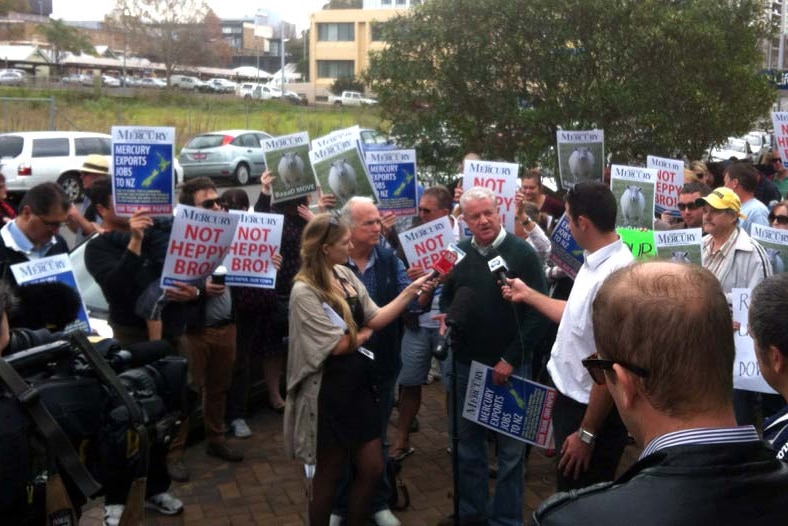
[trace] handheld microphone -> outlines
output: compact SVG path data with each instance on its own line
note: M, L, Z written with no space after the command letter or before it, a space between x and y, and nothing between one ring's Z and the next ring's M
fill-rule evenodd
M466 286L457 289L447 314L446 323L448 330L432 354L439 360L442 361L446 359L451 342L451 339L460 328L461 325L467 322L471 311L476 301L476 293L474 289Z
M487 262L488 266L491 273L496 276L497 280L504 284L506 283L507 273L509 269L508 266L502 256L497 251L493 250L487 255L492 256Z
M427 280L432 280L440 276L447 275L462 258L462 256L453 250L445 249L440 251L438 260L433 264L432 269ZM420 296L423 291L420 289L417 293L417 297Z

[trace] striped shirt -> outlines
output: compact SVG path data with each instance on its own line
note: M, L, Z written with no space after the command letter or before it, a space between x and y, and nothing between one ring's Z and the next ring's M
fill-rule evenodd
M705 268L710 271L721 281L723 276L720 275L724 267L725 261L734 248L740 232L739 228L734 228L729 237L720 247L716 252L713 248L714 244L713 237L710 235L704 240L702 257Z
M721 444L751 442L760 440L754 426L740 426L736 427L716 428L699 428L676 431L659 436L651 440L640 455L639 460L644 458L660 450L671 447L689 445Z

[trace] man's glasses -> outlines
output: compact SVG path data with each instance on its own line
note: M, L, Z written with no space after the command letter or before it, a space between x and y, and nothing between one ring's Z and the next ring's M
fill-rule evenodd
M318 246L321 247L327 242L332 227L339 227L340 223L338 218L332 215L330 216L328 224L324 233L321 238L321 240Z
M770 224L776 222L781 225L788 225L788 216L784 215L777 215L773 213L769 213L768 220Z
M49 221L45 220L42 216L38 215L37 216L42 223L47 227L51 229L59 229L62 225L63 227L64 222L58 221Z
M225 200L219 197L215 198L209 199L203 201L200 206L205 209L212 209L217 206L225 210L228 206Z
M604 373L605 370L612 370L614 364L618 364L638 376L644 378L649 376L649 370L617 360L608 360L599 358L598 353L593 353L589 358L582 360L582 364L588 371L592 379L596 384L603 385L607 382Z
M771 160L771 163L780 163L782 162L780 158L776 158Z
M692 211L693 211L699 208L699 205L693 202L694 203L678 203L677 208L681 211L687 210Z

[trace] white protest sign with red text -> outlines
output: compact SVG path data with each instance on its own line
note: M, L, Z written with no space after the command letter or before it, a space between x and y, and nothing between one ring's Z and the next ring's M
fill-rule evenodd
M230 213L240 217L237 228L229 253L222 264L227 268L226 285L237 285L271 289L275 287L277 271L274 267L272 258L274 254L280 251L284 220L284 216L277 214L255 213L232 211Z
M404 252L410 267L420 268L426 271L431 268L440 258L441 251L447 248L449 244L455 241L451 223L449 217L445 216L398 234Z
M776 151L780 159L788 159L788 112L772 112L772 116L774 135L774 151Z
M519 165L514 163L494 162L466 160L464 166L462 188L466 190L477 186L490 189L496 196L503 226L508 232L514 232L514 228L516 216L516 209L515 196L518 186Z
M667 212L676 217L680 217L678 206L678 196L684 184L684 161L648 155L647 158L647 168L657 169L657 179L655 185L655 213L660 214Z
M172 288L175 282L181 282L190 285L198 285L220 265L229 251L240 219L238 215L188 206L178 205L174 220L161 279L161 288Z

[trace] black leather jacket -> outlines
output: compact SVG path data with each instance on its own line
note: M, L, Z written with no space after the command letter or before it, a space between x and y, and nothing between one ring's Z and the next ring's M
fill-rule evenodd
M661 450L638 462L615 482L598 484L584 489L555 495L543 503L534 513L534 524L544 526L573 525L595 526L637 525L642 526L713 525L718 526L772 526L787 524L786 511L788 507L788 466L775 458L774 453L765 442L756 441L747 443L679 446Z

